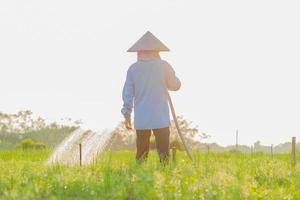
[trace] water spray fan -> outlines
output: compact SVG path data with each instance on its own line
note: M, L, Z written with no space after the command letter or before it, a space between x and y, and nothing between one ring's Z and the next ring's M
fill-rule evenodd
M178 133L185 150L187 154L191 161L193 161L193 159L192 155L187 146L182 134L181 130L180 130L176 115L174 107L172 101L171 97L169 93L170 92L167 92L169 105L170 107L173 119L174 122Z

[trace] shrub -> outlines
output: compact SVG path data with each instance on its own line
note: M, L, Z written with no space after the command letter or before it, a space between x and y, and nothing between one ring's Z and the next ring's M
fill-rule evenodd
M17 146L18 149L27 150L43 150L47 148L48 147L44 144L40 142L36 142L31 139L25 139L21 141Z
M170 148L176 148L178 150L182 151L184 149L182 143L177 139L173 139L175 140L171 141L170 146Z
M229 152L232 153L240 153L242 152L238 149L230 149Z

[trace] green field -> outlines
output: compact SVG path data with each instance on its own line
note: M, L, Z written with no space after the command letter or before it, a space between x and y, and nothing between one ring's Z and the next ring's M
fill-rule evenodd
M133 152L112 152L104 154L94 165L82 167L76 166L71 167L63 166L47 166L43 163L50 156L50 151L29 151L25 152L12 150L14 151L0 151L0 199L204 199L300 199L300 164L292 168L290 162L290 155L286 154L276 155L272 158L266 154L253 154L221 153L217 154L209 153L195 153L195 162L191 163L183 152L178 153L176 165L172 162L166 166L159 165L155 151L151 153L148 162L141 165L135 163Z

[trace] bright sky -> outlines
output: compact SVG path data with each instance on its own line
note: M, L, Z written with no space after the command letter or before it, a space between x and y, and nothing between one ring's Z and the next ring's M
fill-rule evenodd
M255 0L247 1L236 0L204 1L161 0L153 1L132 0L120 1L101 1L53 0L49 1L31 0L0 0L0 87L1 91L0 102L0 112L16 112L22 109L31 109L35 114L50 120L58 121L62 118L82 119L86 127L98 130L115 126L122 118L120 111L122 103L121 92L127 69L136 59L136 54L125 51L148 30L154 34L170 48L171 52L162 54L163 58L172 64L183 84L180 92L172 94L178 115L182 115L199 126L200 130L211 134L210 142L222 144L235 144L235 129L239 129L241 144L252 144L259 139L264 144L276 144L281 142L290 141L291 136L297 136L300 140L300 69L300 1Z

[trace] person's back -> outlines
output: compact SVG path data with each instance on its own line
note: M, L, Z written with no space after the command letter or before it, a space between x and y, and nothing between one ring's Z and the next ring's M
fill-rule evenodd
M137 137L137 159L146 158L149 150L149 140L151 135L151 131L153 131L156 139L156 145L162 162L163 161L167 160L169 151L169 132L170 121L167 90L171 90L175 91L180 88L181 84L174 71L170 65L165 61L161 60L159 56L159 50L155 50L153 46L164 47L152 34L148 32L131 48L134 52L138 52L138 61L132 65L128 70L126 79L123 90L123 103L122 113L125 118L125 124L128 129L131 129L131 113L134 108L134 128L136 129ZM149 42L146 45L142 42Z
M135 115L134 122L134 127L137 129L154 129L167 127L170 125L168 104L167 99L168 80L172 69L170 65L166 62L157 57L158 58L145 59L139 58L139 60L130 67L128 71L128 75L131 80L134 87L134 111ZM179 89L180 85L179 80L175 80L174 84L170 86L170 80L169 83L169 89L175 90Z

